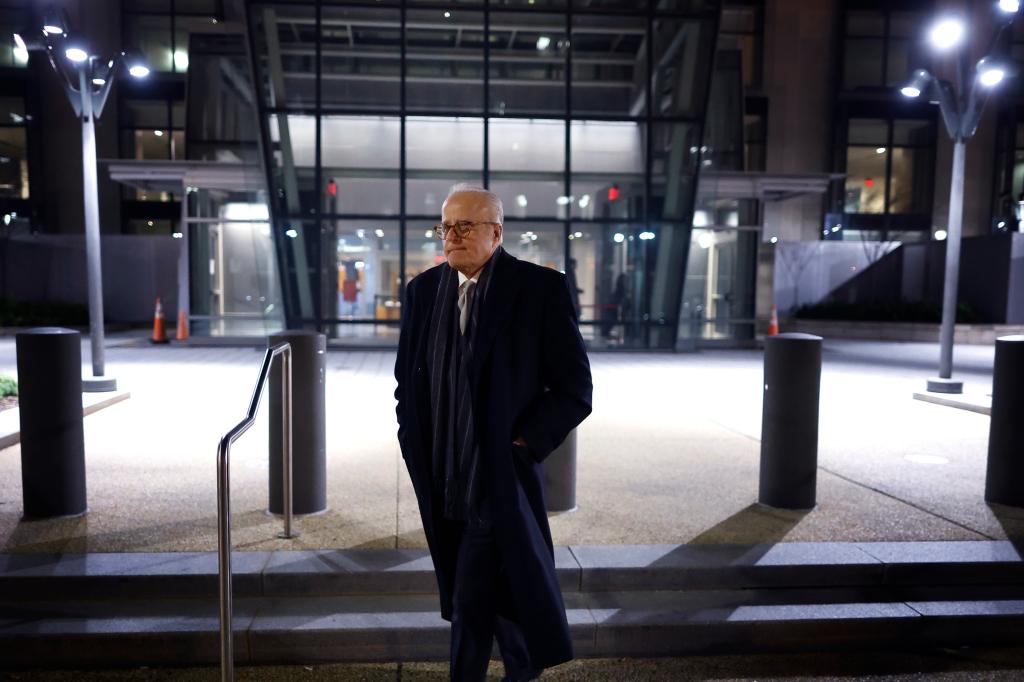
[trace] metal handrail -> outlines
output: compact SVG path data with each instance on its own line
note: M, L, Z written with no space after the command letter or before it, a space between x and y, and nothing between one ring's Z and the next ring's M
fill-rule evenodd
M229 459L231 445L254 423L260 401L274 358L282 355L282 406L283 436L282 441L284 530L276 537L283 538L293 538L298 536L291 528L293 511L292 490L292 351L289 342L282 342L267 349L246 417L227 433L220 441L218 448L217 508L218 516L218 562L219 574L221 682L232 682L234 678L232 607L231 538Z

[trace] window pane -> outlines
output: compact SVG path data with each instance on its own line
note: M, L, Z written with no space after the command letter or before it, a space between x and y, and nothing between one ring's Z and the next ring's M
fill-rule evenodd
M885 154L879 154L875 148L865 147L848 147L847 152L847 162L845 188L845 211L849 213L885 213Z
M930 187L934 172L932 160L932 154L930 149L895 148L892 150L890 199L890 213L914 213L925 214L930 213L931 199Z
M519 218L538 217L566 217L568 200L564 198L565 138L565 122L536 119L491 119L490 124L489 147L490 188L502 199L506 216Z
M562 271L564 267L564 230L563 223L553 222L544 223L531 221L526 223L514 222L505 222L503 233L503 248L516 257L539 265Z
M0 127L0 197L25 199L29 198L28 168L26 150L26 129L21 127Z
M406 101L409 108L432 111L463 111L480 112L483 108L483 52L484 40L482 13L471 11L449 12L450 16L446 18L441 9L433 10L412 10L407 13L406 39L407 53Z
M166 129L144 129L126 131L125 138L125 150L124 157L141 160L166 160L171 158L170 137Z
M171 158L177 160L183 160L186 158L185 141L185 135L183 130L170 131L170 150Z
M754 289L753 264L756 258L757 233L750 231L694 229L691 235L681 311L680 334L690 338L735 338L744 334L749 338L753 336L753 324L745 321L754 318Z
M324 212L330 214L367 214L398 215L400 211L399 157L400 121L397 117L324 116L322 120L321 147Z
M619 10L631 10L642 11L646 8L647 4L646 0L573 0L573 8L577 10L584 11Z
M172 71L173 65L171 39L171 21L169 16L135 15L126 15L125 20L129 44L139 49L148 60L150 68L155 71L164 72Z
M1014 163L1012 177L1012 191L1013 197L1017 202L1024 201L1024 151L1016 151L1014 154Z
M861 87L879 87L883 85L882 73L883 53L883 41L872 39L846 39L844 53L844 75L843 80L845 89L855 89Z
M757 11L755 7L749 6L722 7L719 31L731 33L755 33L757 26Z
M912 39L919 36L921 29L921 25L925 18L925 14L921 12L893 11L889 15L889 33L890 37L910 38Z
M395 11L361 8L324 7L322 11L322 85L322 103L326 106L338 106L356 108L398 108L400 100L400 13Z
M125 100L123 104L120 123L122 127L145 128L164 128L169 127L167 102L163 100L139 101Z
M325 222L327 237L333 241L327 245L337 254L324 260L328 270L325 284L331 293L325 315L331 318L344 319L400 320L399 278L400 274L400 246L399 223L395 221L367 220L334 220ZM368 328L367 332L373 336L373 330Z
M192 32L198 30L204 30L212 24L211 17L187 17L177 16L175 20L175 39L174 50L172 58L175 71L181 73L187 72L189 64L189 37Z
M21 125L25 123L24 100L20 97L7 97L5 98L0 98L0 125Z
M710 22L690 19L659 18L654 21L653 58L654 68L651 76L653 99L653 116L697 116L703 109L709 71L702 59L711 59L715 36ZM641 83L647 69L638 67L635 75L637 83ZM641 58L637 63L645 63L647 59Z
M562 114L565 109L565 62L568 49L564 15L495 12L491 14L490 91L490 111L497 114L514 113L542 114L551 113Z
M252 4L249 8L251 29L256 47L257 78L261 81L267 107L279 108L315 105L315 15L313 7L278 4L273 6Z
M638 270L636 229L631 225L615 223L574 223L570 228L573 238L570 242L570 263L576 262L574 273L579 291L581 334L595 346L641 346L642 333L639 324L645 303L644 272Z
M518 8L526 7L534 10L553 9L563 9L568 5L568 0L491 0L491 6L495 7L499 6L503 8L507 7Z
M462 182L478 185L482 184L483 144L483 121L479 118L458 117L408 117L406 126L406 160L408 172L406 187L407 213L411 215L423 215L440 218L442 204L452 185ZM435 223L431 222L422 227L430 227Z
M269 117L269 129L272 146L271 195L277 202L279 215L297 215L315 213L317 190L315 186L315 130L316 120L314 116L291 114L274 114Z
M646 20L633 16L602 16L574 15L572 32L572 109L575 114L602 114L641 115L645 110L644 74L646 70L646 49L641 49L645 44Z
M11 36L14 32L23 30L27 24L28 14L25 10L0 8L0 31L4 37L0 44L0 67L11 67L22 68L28 65L28 52L17 48Z
M846 34L849 36L883 36L885 29L885 20L884 13L879 11L848 11L846 17Z
M725 50L739 50L741 57L743 80L744 86L749 89L760 85L760 65L757 52L757 38L753 35L735 35L724 34L719 36L717 47L719 54Z
M436 224L440 218L438 214L438 220L406 223L406 269L405 274L406 282L428 269L445 261L442 241L434 235L431 225Z
M890 39L887 67L886 86L903 86L910 79L912 71L911 65L911 41L903 39Z
M644 188L644 125L636 122L575 121L571 122L572 216L584 218L611 218L618 219L637 218L643 216Z
M885 119L854 119L849 119L848 128L848 142L851 144L859 144L883 146L887 144L887 139L888 125Z
M651 172L652 179L650 216L670 220L682 220L689 216L692 200L693 180L696 169L696 155L700 142L697 135L698 125L689 123L653 124Z
M893 138L893 145L900 145L931 146L934 141L934 131L930 121L917 119L898 119L894 121Z

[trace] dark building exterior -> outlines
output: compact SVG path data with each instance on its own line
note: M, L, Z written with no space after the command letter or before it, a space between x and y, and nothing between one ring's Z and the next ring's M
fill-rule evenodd
M517 256L572 274L585 338L594 347L664 349L749 340L770 306L772 245L776 240L928 241L945 226L951 149L934 105L905 99L898 91L915 67L946 68L924 45L923 29L939 9L958 10L957 3L857 0L632 0L495 0L374 2L225 0L69 0L58 4L100 53L137 45L154 67L149 80L120 79L98 129L103 231L110 235L145 235L180 243L178 302L199 334L261 334L286 326L317 328L347 342L395 344L404 284L441 259L441 244L429 233L451 184L473 182L496 191L506 205L505 248ZM6 41L0 53L0 208L5 234L81 232L79 129L45 57L21 55ZM968 154L965 235L1015 230L1024 184L1020 78L995 93ZM0 0L0 24L6 34L40 20L41 4ZM980 57L997 18L988 3L971 4L972 48ZM1014 25L1006 43L1015 58L1024 58L1024 31Z

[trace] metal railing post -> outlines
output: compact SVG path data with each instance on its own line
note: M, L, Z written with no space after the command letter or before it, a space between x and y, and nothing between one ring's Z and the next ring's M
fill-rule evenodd
M282 445L283 463L283 493L284 531L277 536L280 538L292 538L293 500L293 469L292 446L293 441L292 382L292 352L290 344L282 356L282 401L283 441Z
M219 575L221 682L234 682L233 634L232 621L231 523L229 462L231 445L253 424L274 357L281 355L282 359L283 436L284 531L276 536L282 538L293 538L299 535L292 531L292 405L291 348L290 343L284 342L267 349L246 417L227 433L219 442L217 464L218 566Z

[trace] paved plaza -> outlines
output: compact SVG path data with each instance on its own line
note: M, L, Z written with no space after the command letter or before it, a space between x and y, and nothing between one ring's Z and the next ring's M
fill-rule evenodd
M757 506L763 353L755 350L710 350L689 354L592 353L595 410L579 429L577 511L551 515L554 544L643 544L1020 539L1024 534L1024 511L985 504L983 495L989 417L972 412L916 401L911 396L935 370L936 345L827 341L824 345L817 508L808 512L787 512ZM0 449L0 552L213 551L216 547L215 453L219 438L244 415L263 355L256 347L151 347L128 335L108 339L108 369L132 397L85 418L89 514L79 519L21 521L20 447ZM279 520L267 515L267 400L255 425L236 445L232 463L233 540L239 550L426 547L415 499L397 444L393 392L394 351L328 351L327 436L328 512L298 519L299 539L277 540ZM992 348L960 345L956 350L957 372L969 393L984 395L991 390ZM15 374L14 339L0 339L0 373Z

